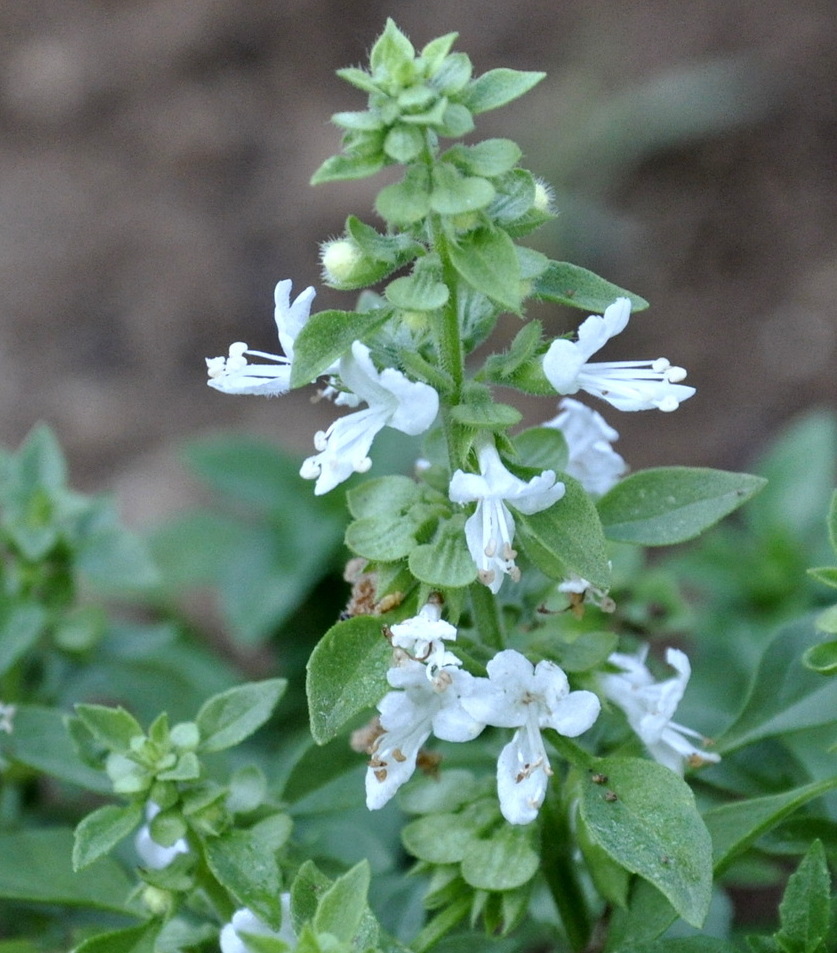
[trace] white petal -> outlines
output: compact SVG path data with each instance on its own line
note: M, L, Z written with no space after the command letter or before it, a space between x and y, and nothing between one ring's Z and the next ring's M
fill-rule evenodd
M560 701L553 710L546 723L560 734L567 737L575 737L588 730L596 720L601 710L601 704L595 693L583 690L570 692L568 696Z
M519 825L528 824L535 820L545 797L548 781L548 762L542 744L540 753L528 751L524 744L525 730L521 728L515 734L512 740L504 747L498 760L497 773L498 796L502 814L509 823ZM537 760L542 757L544 763L537 766Z

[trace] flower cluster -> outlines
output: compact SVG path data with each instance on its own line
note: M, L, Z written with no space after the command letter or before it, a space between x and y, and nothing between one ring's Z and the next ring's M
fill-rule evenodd
M387 693L378 705L380 732L369 748L371 757L366 776L367 807L380 809L414 773L420 748L432 734L443 741L466 742L478 736L486 726L517 729L509 743L502 749L497 766L497 788L502 814L513 825L533 822L545 797L548 779L552 772L540 731L548 727L569 738L589 730L600 712L598 697L591 691L571 691L564 670L546 659L534 666L516 650L502 650L487 664L487 678L475 677L463 670L461 661L443 644L456 638L456 628L441 619L439 604L429 603L414 617L390 628L395 658L387 678L394 691Z

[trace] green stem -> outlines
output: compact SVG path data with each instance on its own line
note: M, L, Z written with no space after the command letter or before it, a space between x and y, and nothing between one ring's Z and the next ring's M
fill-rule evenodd
M541 810L543 847L542 852L542 871L558 910L573 951L583 951L587 945L591 932L591 920L583 890L576 874L576 865L572 855L573 838L570 831L566 810L556 794L550 792Z
M500 650L505 647L505 639L494 594L483 583L475 582L470 585L471 604L474 615L474 625L484 645Z

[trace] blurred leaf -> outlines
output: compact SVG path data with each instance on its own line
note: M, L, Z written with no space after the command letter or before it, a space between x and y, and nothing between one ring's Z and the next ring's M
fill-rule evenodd
M0 752L9 760L26 766L34 770L98 793L111 793L112 787L108 778L101 772L95 771L80 760L73 746L65 725L63 714L56 709L24 704L18 705L14 718L14 732L10 735L0 734Z
M149 540L153 557L160 570L162 583L170 592L179 593L184 587L214 582L229 558L230 552L241 546L248 529L240 523L221 514L198 510L168 521L154 530Z
M821 535L825 514L829 511L837 481L837 420L831 412L815 411L795 420L772 445L756 467L757 472L768 479L768 485L747 511L746 518L749 525L763 536L776 528L806 542Z
M837 721L837 680L823 678L820 674L805 667L802 658L806 650L820 642L820 636L810 619L806 618L781 628L766 648L761 658L748 696L739 715L717 742L718 751L730 751L764 738Z
M712 885L711 843L708 831L696 808L692 792L682 779L668 769L653 762L629 758L605 758L594 761L594 770L608 777L607 790L591 782L583 786L580 808L591 837L619 864L647 880L663 893L684 920L699 928L708 912Z
M74 842L73 831L61 828L0 833L0 897L10 900L90 908L130 915L134 911L128 900L133 885L117 863L103 858L92 870L74 872L71 863Z
M161 922L154 920L140 926L104 933L86 940L73 949L72 953L157 953L156 940L161 928Z
M307 667L307 692L312 735L317 744L322 745L334 738L349 719L365 709L375 706L388 691L386 673L392 662L392 649L382 635L380 617L359 616L337 623L327 631L310 656Z
M803 653L803 662L805 666L823 675L837 675L837 638L810 647Z
M707 812L703 817L712 838L713 858L716 873L722 873L737 856L754 844L757 839L803 805L837 787L837 777L820 781L777 794L737 801L722 805Z
M650 546L675 544L694 538L747 501L764 487L765 481L760 477L705 468L665 467L641 471L620 481L599 501L598 508L606 536L611 540Z
M10 600L6 605L0 608L0 676L8 671L17 661L34 647L45 629L48 617L46 609L35 602L14 602Z
M205 753L220 751L235 746L250 736L268 720L287 686L286 679L275 678L236 686L207 700L198 713L195 720L200 731L201 740L199 750Z
M634 944L620 948L618 953L738 953L739 948L725 940L706 936L690 936L692 937L671 938Z

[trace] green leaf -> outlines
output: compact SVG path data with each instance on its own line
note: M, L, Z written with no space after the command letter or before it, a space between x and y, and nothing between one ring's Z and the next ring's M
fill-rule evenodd
M820 582L833 588L837 588L837 567L829 566L825 567L809 568L807 571L810 576Z
M389 130L384 141L384 150L388 156L397 162L405 164L416 158L421 152L424 146L424 136L419 128L402 124L398 124Z
M423 251L422 246L403 234L385 235L380 233L354 216L349 215L346 222L346 232L356 243L366 256L377 261L386 262L393 265L402 265L412 260Z
M161 577L144 540L120 526L111 526L86 536L80 544L76 553L76 567L97 590L107 593L145 590L159 585Z
M408 563L410 571L418 580L431 587L444 589L465 587L477 578L477 568L468 550L464 532L465 514L457 514L449 519L441 522L434 538L430 543L416 546L410 554Z
M514 141L507 139L495 138L486 140L471 146L457 145L446 153L445 157L473 175L491 177L510 171L520 159L522 154L518 145Z
M282 917L280 893L282 889L281 874L273 848L263 842L257 831L231 830L217 837L210 837L205 840L205 853L208 866L221 885L226 888L241 905L249 908L272 929L279 929Z
M367 909L367 897L370 881L370 870L368 861L363 860L340 877L323 893L319 900L313 922L314 929L319 933L329 933L337 937L343 943L350 943L360 927L363 916Z
M527 555L538 568L552 578L563 580L573 572L598 587L606 589L610 584L610 568L605 545L605 539L596 509L589 496L580 483L564 474L559 474L559 479L565 484L566 490L564 497L546 510L531 515L515 512L515 520L519 540Z
M830 544L833 550L837 553L837 490L835 490L831 498L827 520L827 527Z
M837 476L837 420L832 412L814 411L796 419L773 444L763 460L759 461L755 470L769 481L765 489L746 512L747 523L760 534L769 535L777 532L810 545L822 537L823 514L831 508Z
M360 616L339 622L327 631L315 648L308 661L306 685L312 734L317 744L322 745L334 738L348 720L360 712L377 704L387 691L386 673L391 664L392 656L390 647L382 635L380 617Z
M110 911L125 914L133 913L128 898L133 886L119 864L108 859L100 860L95 869L75 872L71 866L74 838L72 831L60 827L0 834L0 897L11 901L57 904L68 906Z
M472 840L466 846L461 866L463 879L474 888L492 891L510 890L523 885L534 877L540 867L540 857L532 845L532 836L527 827L504 825L490 838L483 840Z
M446 285L436 279L430 271L425 269L408 276L395 279L386 288L384 293L388 301L394 306L404 310L424 312L436 310L444 306L449 297L449 290Z
M205 753L219 751L235 746L251 735L268 720L287 686L286 679L276 678L236 686L207 700L198 712L195 720L200 731L201 740L199 750Z
M110 751L125 752L130 749L132 738L144 737L145 733L141 726L133 716L120 706L115 708L101 705L79 704L74 707L77 715L92 734Z
M641 471L622 480L599 501L598 508L606 536L611 540L649 546L670 545L692 539L746 502L766 484L762 477L703 468L666 467Z
M374 516L388 516L394 513L404 513L414 504L418 502L421 496L421 487L412 479L403 475L391 475L365 481L347 493L347 502L351 515L358 519Z
M392 18L388 18L384 31L374 44L370 53L369 61L373 72L381 71L392 76L398 76L406 64L411 64L415 56L415 49L409 40L398 28Z
M779 909L781 928L776 937L781 947L798 950L802 953L816 953L823 949L820 945L826 938L830 923L831 881L822 842L816 839L805 855L796 871L789 879Z
M81 761L74 749L67 731L64 714L57 709L30 705L18 705L14 717L14 732L10 735L0 734L0 753L8 760L98 793L109 794L113 789L105 773L94 770Z
M653 762L630 758L603 758L593 763L594 770L608 777L607 790L591 781L583 786L580 808L591 837L619 864L653 884L669 901L681 917L694 926L700 927L708 911L712 886L711 841L706 827L697 810L692 792L682 779L668 769Z
M46 626L48 617L46 609L35 602L10 602L0 610L0 676L6 672L37 643Z
M312 315L294 342L294 358L291 374L291 387L304 386L325 372L332 364L349 351L353 342L367 336L393 315L389 309L382 308L362 313L328 310Z
M432 209L442 215L458 215L478 210L488 205L495 196L495 187L485 178L464 175L449 163L441 163L434 167L432 174L432 189L430 197L430 204Z
M706 936L689 936L691 937L668 938L655 941L642 942L618 948L620 953L739 953L739 948L722 939Z
M345 539L346 546L354 553L368 560L383 562L393 562L407 557L416 544L415 533L420 523L403 516L395 519L377 516L357 520L351 523L347 529Z
M501 306L514 313L519 312L521 300L520 266L512 239L501 229L482 228L473 231L461 237L458 243L449 246L450 261L462 278L476 290L481 292Z
M76 827L72 859L74 871L82 870L107 853L118 843L130 834L142 820L143 810L141 803L134 803L123 807L111 805L106 805L87 815Z
M727 730L716 742L716 749L722 752L733 750L761 739L837 721L837 680L825 678L803 665L802 658L806 650L820 643L821 637L810 619L802 619L781 628L767 646L760 660L750 691L738 716Z
M516 435L513 439L514 446L519 460L522 465L532 469L551 469L557 472L563 471L567 463L569 455L566 439L561 431L557 428L540 426L528 429Z
M476 114L500 107L524 95L547 75L542 72L519 71L506 68L498 68L485 73L468 84L461 96L461 100L472 112Z
M837 787L837 777L809 784L778 794L731 802L710 810L703 817L712 838L714 867L717 875L723 873L738 856L751 846L765 833L805 804Z
M464 53L458 52L446 56L435 70L431 74L431 80L433 87L439 91L442 95L449 96L457 93L466 86L472 75L472 65L469 57Z
M369 156L339 154L331 157L324 161L312 176L309 182L312 186L325 183L337 181L355 180L370 177L382 169L386 163L384 154Z
M803 665L823 675L832 675L837 674L837 639L833 639L810 647L803 653Z
M630 298L632 311L640 311L648 308L648 301L600 277L591 271L570 263L552 261L544 273L536 280L532 294L535 298L556 302L591 312L600 314L619 297Z
M458 36L458 32L452 32L429 41L423 48L420 55L422 60L427 64L428 74L431 78L440 69Z
M249 765L236 770L230 780L230 788L227 800L227 809L234 813L248 813L256 809L264 802L267 792L267 781L263 772L258 765Z
M360 68L352 67L338 69L336 72L337 76L359 89L366 92L375 93L379 91L378 85L373 79L370 74Z
M470 842L476 839L477 834L473 827L463 821L463 816L458 813L435 813L425 815L412 821L404 827L401 833L402 842L407 851L420 860L434 864L444 864L459 863L464 857L466 848Z
M402 181L385 187L379 193L375 203L375 209L384 220L397 226L408 226L424 218L430 212L430 179L427 170L418 166L409 166Z
M157 953L158 948L156 942L162 926L159 921L153 920L141 926L111 931L89 938L73 949L71 953Z

